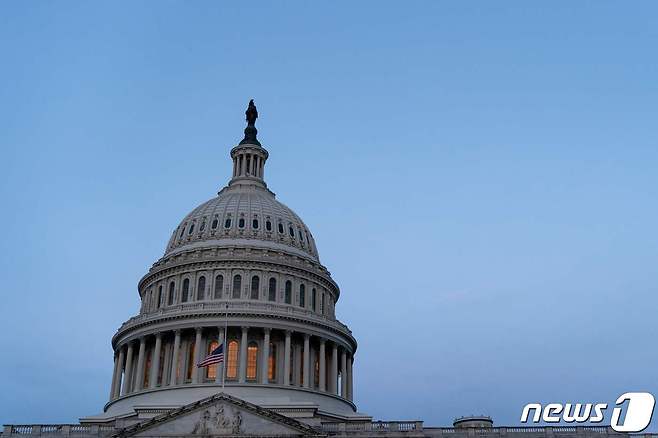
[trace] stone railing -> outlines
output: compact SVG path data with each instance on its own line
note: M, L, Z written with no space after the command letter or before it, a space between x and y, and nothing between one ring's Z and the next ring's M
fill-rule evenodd
M43 424L41 425L35 424L33 425L5 425L2 434L3 438L12 435L51 436L55 435L70 436L94 436L103 437L111 435L116 430L113 426L99 425L69 424Z
M374 422L365 422L341 423L337 422L325 423L322 424L322 431L329 433L338 433L371 432L407 432L414 431L419 432L423 430L423 421L376 421Z
M643 438L658 438L658 434L654 433L634 434L624 434L616 432L609 427L601 426L559 426L505 427L471 428L437 427L424 427L422 421L377 421L373 422L344 423L336 422L322 423L322 431L330 435L341 435L345 434L354 435L374 433L378 435L417 434L428 437L446 436L467 438L471 437L480 438L484 436L503 437L509 434L513 434L518 437L525 435L535 437L553 437L557 435L568 437L570 435L586 437L599 437L603 435Z
M330 422L321 424L321 432L330 435L394 435L435 437L446 435L452 437L474 438L491 437L504 437L509 434L513 434L518 437L527 436L532 438L561 436L566 438L570 436L585 437L600 437L604 435L622 437L645 438L658 438L658 433L626 434L617 433L608 427L598 426L559 426L468 428L438 427L424 427L422 421L376 421L372 422ZM60 436L91 437L106 438L118 430L114 426L106 425L67 424L32 424L28 425L4 425L2 438L6 438L10 436L41 436L45 437Z
M346 325L333 318L319 314L310 310L282 304L244 300L237 300L235 301L207 301L186 303L173 306L164 307L155 312L146 313L135 316L129 319L120 326L119 332L123 331L147 322L156 321L160 318L176 314L193 314L199 312L218 312L223 313L228 310L229 316L231 313L248 312L258 312L270 315L290 316L303 318L333 327L351 336L352 332Z

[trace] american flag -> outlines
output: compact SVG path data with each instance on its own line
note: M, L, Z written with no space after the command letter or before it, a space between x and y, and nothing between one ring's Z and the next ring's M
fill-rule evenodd
M224 357L223 344L220 344L217 348L210 353L206 358L197 365L197 367L205 367L214 364L220 363L224 361Z

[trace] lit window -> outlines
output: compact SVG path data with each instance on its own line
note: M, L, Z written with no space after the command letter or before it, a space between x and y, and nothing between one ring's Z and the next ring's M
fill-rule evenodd
M206 377L209 379L215 379L217 375L217 370L218 364L214 364L207 367L206 368ZM208 355L213 351L219 346L219 343L214 340L208 345L207 354Z
M203 300L205 297L205 276L201 276L198 280L197 293L197 300Z
M292 282L288 280L285 284L285 303L287 304L291 304Z
M235 299L240 299L241 295L241 276L239 275L235 275L233 281L233 293L232 297Z
M247 361L246 378L249 380L255 380L257 376L257 366L258 348L257 343L253 342L248 345L247 352Z
M149 382L151 366L152 364L151 357L153 353L151 350L147 350L146 355L145 364L144 375L142 384L142 388L149 388L150 382Z
M196 365L194 362L195 348L195 344L193 340L190 340L190 342L188 348L188 358L186 374L186 380L190 380L192 377L192 372Z
M228 348L227 357L228 357L226 373L226 378L233 379L237 379L238 351L238 341L233 340L228 343Z
M276 301L276 279L272 277L269 281L269 285L268 298L269 301Z
M182 293L181 300L182 302L186 302L188 301L189 287L189 279L186 278L183 282Z
M269 355L268 362L268 380L272 381L276 380L276 363L277 351L276 344L270 343Z
M303 308L304 306L305 308L305 285L301 284L299 290L299 306Z
M214 299L221 299L223 288L223 280L224 280L222 275L217 275L215 279L214 295Z
M259 277L257 276L253 276L251 282L251 294L250 298L253 300L258 300L259 298Z

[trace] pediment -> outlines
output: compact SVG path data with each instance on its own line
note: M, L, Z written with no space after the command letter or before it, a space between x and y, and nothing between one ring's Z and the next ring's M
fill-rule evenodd
M318 436L322 433L301 422L226 394L222 393L185 406L121 430L113 436L118 438L133 437L178 437L187 436L191 437L264 436Z

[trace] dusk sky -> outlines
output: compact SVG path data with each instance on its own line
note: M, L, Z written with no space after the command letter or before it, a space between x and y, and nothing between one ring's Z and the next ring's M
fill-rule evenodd
M0 423L76 422L79 417L100 413L108 399L112 368L111 338L121 323L139 311L137 283L164 251L171 232L192 208L217 194L231 176L230 149L242 139L245 106L251 97L259 107L259 140L270 153L265 176L269 188L304 220L314 235L322 261L342 289L336 315L351 328L359 344L355 360L355 401L360 411L382 420L424 420L426 425L449 427L456 416L490 414L497 425L518 425L522 407L529 402L609 402L626 391L658 391L658 3L609 1L495 2L426 1L408 2L154 2L0 2L0 143L1 153L0 276L3 285L0 327Z

